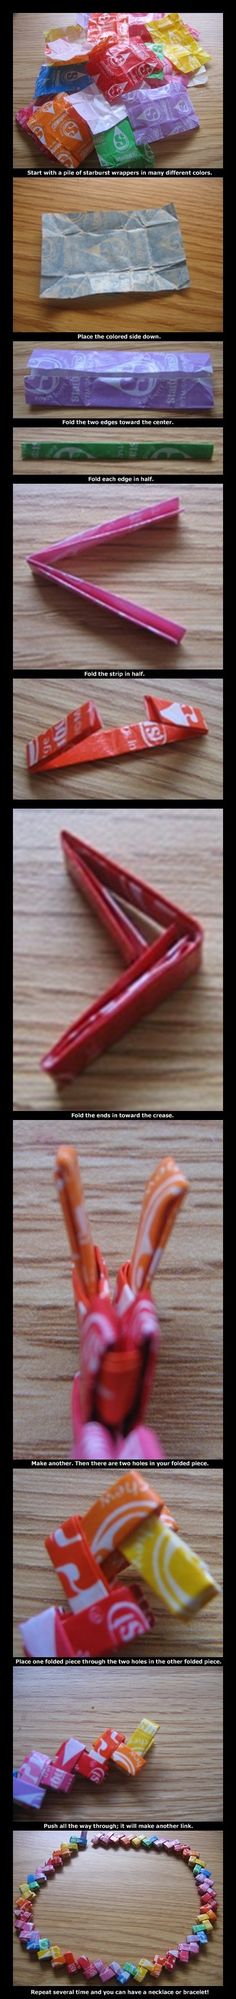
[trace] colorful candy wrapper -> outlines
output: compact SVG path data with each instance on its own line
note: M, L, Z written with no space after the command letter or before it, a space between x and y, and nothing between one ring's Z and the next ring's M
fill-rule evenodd
M91 136L89 127L80 111L72 110L73 99L62 94L59 98L50 99L32 110L28 122L29 129L37 139L39 143L57 159L61 165L72 167L77 166L88 156L91 150ZM80 101L84 104L85 91Z
M144 1576L153 1592L173 1614L187 1617L207 1604L219 1590L206 1566L180 1538L176 1525L161 1497L133 1468L97 1498L81 1522L80 1515L66 1520L46 1538L46 1547L69 1599L68 1614L54 1608L31 1619L20 1627L26 1656L83 1657L102 1657L128 1643L152 1627L153 1617L141 1595L135 1572ZM125 1574L110 1582L106 1573L114 1550L121 1570L125 1562ZM126 1568L130 1563L134 1573L133 1590L127 1587ZM98 1751L93 1750L94 1761L102 1762ZM101 1577L101 1564L105 1567L104 1582Z
M140 1472L132 1471L125 1473L101 1494L93 1503L86 1515L86 1534L94 1556L102 1563L106 1562L107 1558L113 1550L122 1547L125 1539L128 1540L131 1532L140 1526L140 1522L147 1520L154 1512L156 1517L162 1509L162 1501L160 1495L154 1492L146 1478Z
M23 131L29 131L31 134L31 119L34 115L35 111L34 101L32 104L20 108L16 115L16 122ZM40 150L45 151L45 140L43 136L41 140L35 132L35 137Z
M48 759L61 750L66 749L86 738L87 734L95 732L101 726L99 712L93 703L89 701L76 710L72 711L64 718L35 738L30 740L27 745L27 761L29 770L48 763Z
M47 212L42 215L42 237L40 295L42 299L96 296L126 292L160 293L184 289L190 282L178 217L173 203L165 207L124 213L120 210L82 212L78 215Z
M198 1611L217 1594L217 1588L206 1566L164 1521L156 1519L152 1527L149 1522L144 1532L133 1535L122 1544L126 1560L136 1566L143 1579L172 1614L187 1618Z
M95 140L95 149L100 163L107 168L112 168L125 166L137 167L140 172L142 168L151 170L155 165L155 158L149 145L137 145L135 136L130 119L124 117L124 121L121 125L116 123L112 129L105 133L97 134Z
M73 1393L72 1412L74 1439L78 1456L84 1451L83 1426L94 1423L94 1455L96 1455L96 1425L104 1425L103 1440L108 1431L115 1443L118 1438L122 1456L121 1438L133 1437L134 1419L139 1431L152 1384L159 1342L159 1325L156 1310L148 1289L188 1185L172 1159L167 1159L156 1171L148 1185L144 1198L132 1261L121 1268L116 1281L114 1303L110 1300L107 1268L99 1250L94 1250L85 1211L78 1164L74 1147L61 1147L57 1156L56 1180L73 1258L72 1277L80 1340L81 1376L76 1377ZM152 1445L159 1456L159 1439L152 1434Z
M129 1270L131 1288L136 1292L142 1290L144 1284L151 1282L159 1263L161 1255L166 1244L178 1211L189 1187L185 1177L176 1166L173 1158L167 1158L156 1170L149 1181L144 1198L134 1251Z
M202 64L209 63L210 57L202 47L190 28L186 25L179 14L168 14L161 17L152 19L151 33L155 43L155 48L166 53L169 58L173 68L178 70L182 75L192 75Z
M155 753L169 746L188 741L207 733L207 725L201 711L192 708L187 704L154 702L153 697L144 697L148 719L107 730L101 726L96 730L88 728L81 739L71 732L71 740L67 746L71 720L70 715L42 736L31 740L26 746L27 762L31 773L70 768L81 769L84 765L128 755Z
M179 78L173 77L162 85L162 89L154 92L152 88L145 83L142 90L131 93L129 97L129 116L135 135L138 146L151 142L165 141L169 137L180 134L188 133L199 127L199 120L192 106L188 90Z
M58 66L52 64L42 66L36 79L34 96L36 101L49 97L53 98L62 92L68 94L82 90L89 84L89 72L85 66L80 68L78 64L71 64Z
M128 39L119 47L114 44L106 49L101 62L99 57L99 70L96 64L96 49L91 55L89 62L90 69L99 76L100 87L110 103L115 104L117 98L122 97L134 89L138 88L151 73L157 78L162 68L161 57L152 52L152 44L148 48Z
M152 1628L153 1621L147 1608L125 1584L105 1593L103 1602L76 1615L67 1615L55 1608L50 1610L51 1630L51 1645L49 1654L48 1647L49 1623L47 1611L28 1620L20 1626L25 1656L30 1657L83 1658L87 1655L93 1658L109 1655L113 1651L119 1651L121 1645L129 1645Z
M156 611L106 589L72 570L74 556L87 550L124 535L128 536L140 528L155 527L160 529L164 522L167 526L172 518L178 521L181 509L181 503L178 496L172 495L171 499L155 503L104 523L81 532L71 540L48 547L28 556L27 560L38 578L46 576L59 586L87 599L92 605L96 603L139 626L158 633L164 639L168 639L176 646L185 635L185 628ZM127 917L120 917L116 934L121 942L122 932L127 931ZM60 565L63 558L72 558L71 571L66 571ZM77 857L81 881L81 871L77 842ZM93 886L93 901L98 898ZM115 882L119 894L118 875ZM90 901L92 892L92 886L90 877ZM102 916L100 895L99 909ZM145 947L142 939L140 950ZM105 907L105 900L103 896L103 912ZM76 865L73 861L73 874ZM85 877L83 868L83 882Z
M106 434L95 440L85 434L82 441L58 443L37 440L36 444L25 440L21 446L21 459L31 461L46 460L71 461L102 460L115 462L162 459L168 462L174 460L210 460L214 452L214 445L210 442L175 442L174 436L171 442L162 441L158 443L154 440L148 438L131 441L115 436L114 440L107 439Z
M93 347L60 350L50 347L43 349L34 349L30 357L24 385L26 405L42 407L62 407L118 409L148 409L156 411L203 411L212 409L214 400L212 358L207 352L165 351L154 353L152 349L126 350L105 347L104 352Z

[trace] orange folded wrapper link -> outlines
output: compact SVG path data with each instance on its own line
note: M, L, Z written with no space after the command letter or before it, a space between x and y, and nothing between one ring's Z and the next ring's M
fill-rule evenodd
M84 1199L79 1163L74 1145L59 1147L56 1161L55 1179L72 1258L72 1283L79 1337L80 1372L75 1376L72 1395L72 1425L74 1454L77 1459L105 1458L158 1459L166 1455L158 1435L145 1426L143 1420L152 1385L159 1343L159 1324L155 1305L150 1294L150 1288L166 1243L187 1190L186 1178L169 1156L157 1166L145 1191L132 1258L118 1270L112 1299L107 1267L100 1249L94 1245Z
M120 1549L120 1573L129 1561L153 1592L174 1614L188 1616L217 1595L217 1586L205 1564L179 1537L174 1522L170 1525L161 1497L138 1472L133 1470L126 1473L105 1492L82 1519L77 1515L65 1521L46 1538L45 1545L53 1564L57 1569L68 1599L68 1614L52 1608L21 1625L24 1648L28 1656L41 1656L49 1656L44 1650L50 1621L51 1631L51 1656L102 1657L151 1628L153 1618L135 1583L130 1591L124 1581L110 1587L106 1577L106 1560L112 1551ZM162 1556L163 1532L165 1543L164 1560Z
M27 765L32 774L46 770L83 766L87 764L125 755L155 752L172 744L177 748L179 741L187 747L188 741L208 733L207 725L201 711L188 702L179 703L177 698L171 701L159 701L152 695L144 695L147 719L105 730L98 714L92 703L84 704L81 710L73 711L45 732L29 741L26 747Z

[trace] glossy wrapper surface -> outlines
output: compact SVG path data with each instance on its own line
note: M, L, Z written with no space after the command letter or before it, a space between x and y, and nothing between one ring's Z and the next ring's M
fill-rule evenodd
M129 408L161 410L200 410L211 409L214 403L212 362L209 353L200 353L167 351L159 354L147 349L134 352L115 350L96 353L96 348L55 350L50 348L33 350L25 379L25 403L40 406L66 406L86 408Z

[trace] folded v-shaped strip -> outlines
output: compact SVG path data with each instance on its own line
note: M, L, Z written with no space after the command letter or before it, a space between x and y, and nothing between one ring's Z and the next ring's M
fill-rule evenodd
M75 836L64 832L61 836L66 865L76 884L93 907L119 947L127 968L116 982L89 1007L72 1025L42 1060L42 1067L62 1080L82 1071L133 1026L136 1021L149 1014L159 1002L184 983L200 962L203 932L200 922L176 907L129 871L114 863ZM148 945L138 923L133 922L127 912L131 905L140 917L148 918L158 926L159 935ZM119 898L128 906L125 911L119 907Z
M27 763L31 774L74 766L78 767L106 759L144 752L152 753L171 744L185 743L208 732L207 724L200 710L186 703L159 701L154 696L144 695L144 702L147 717L138 723L126 724L108 729L104 728L94 704L90 702L83 704L81 708L71 712L63 719L29 742L26 747Z
M169 499L106 522L100 526L88 529L69 540L45 548L38 553L28 556L27 560L35 572L94 602L140 626L158 633L162 637L176 644L184 637L186 628L161 615L154 612L90 581L65 571L60 565L63 558L94 547L103 545L108 541L146 526L158 526L164 521L178 516L180 512L179 497Z

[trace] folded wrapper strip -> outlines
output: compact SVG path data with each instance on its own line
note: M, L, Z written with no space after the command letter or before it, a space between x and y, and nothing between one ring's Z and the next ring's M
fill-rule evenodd
M13 1771L13 1800L38 1808L44 1800L47 1788L68 1793L79 1776L93 1783L101 1785L113 1763L127 1776L136 1776L144 1765L145 1758L153 1743L160 1725L144 1716L126 1741L125 1734L110 1727L94 1741L89 1749L79 1739L70 1738L63 1742L55 1754L53 1760L41 1752L33 1750L24 1760L18 1771Z
M84 1201L79 1164L74 1147L60 1146L57 1157L55 1177L72 1257L72 1280L78 1328L81 1372L75 1376L72 1398L73 1453L77 1458L98 1457L162 1457L164 1453L159 1437L144 1428L144 1416L151 1391L159 1344L159 1324L156 1309L150 1293L150 1287L166 1243L187 1190L187 1181L172 1158L166 1158L153 1174L145 1191L132 1258L119 1269L112 1300L106 1264L100 1250L94 1247Z
M85 1013L70 1025L50 1050L41 1057L41 1066L62 1083L70 1076L79 1073L129 1030L186 981L198 968L202 957L203 931L199 919L178 908L126 868L112 861L73 835L63 830L61 840L66 865L75 885L84 895L118 945L125 967L118 979L86 1009ZM151 919L155 932L155 941L149 944L142 926L145 918ZM133 909L135 921L127 916L124 904Z
M113 442L105 437L94 441L84 435L83 441L72 443L67 438L67 443L39 442L35 443L24 441L21 446L21 458L29 460L44 460L81 461L94 459L116 461L161 459L170 461L174 459L194 460L211 459L214 451L213 443L203 441L199 443L186 441L157 443L152 440L138 440L133 442L117 439Z
M118 726L109 730L104 729L98 712L93 703L84 703L80 709L72 711L37 737L29 741L26 747L27 765L32 775L45 770L81 766L108 758L145 753L152 754L172 744L184 743L208 732L206 722L199 709L195 709L189 703L159 702L154 696L144 696L144 705L146 712L145 718L138 723Z
M203 411L212 409L214 404L212 359L207 352L167 351L155 353L150 349L132 351L105 347L104 351L91 348L61 349L48 346L42 349L35 347L30 357L24 382L25 398L27 406L97 409L149 409L155 411Z
M151 1628L154 1620L146 1602L140 1601L139 1577L144 1575L153 1594L154 1606L156 1597L173 1613L188 1617L210 1602L219 1590L205 1564L179 1536L177 1525L161 1498L137 1470L125 1473L96 1500L86 1515L68 1518L46 1538L45 1545L67 1599L66 1613L53 1607L20 1625L24 1649L28 1657L102 1657L110 1654ZM132 1590L118 1579L131 1562L135 1578Z
M27 561L37 576L45 577L74 593L87 599L141 627L149 630L177 645L185 635L185 627L154 611L140 605L78 575L60 565L67 560L85 552L134 533L139 529L166 526L174 518L178 524L181 512L180 496L172 496L168 500L164 500L121 516L80 532L70 540L51 545L27 557Z

